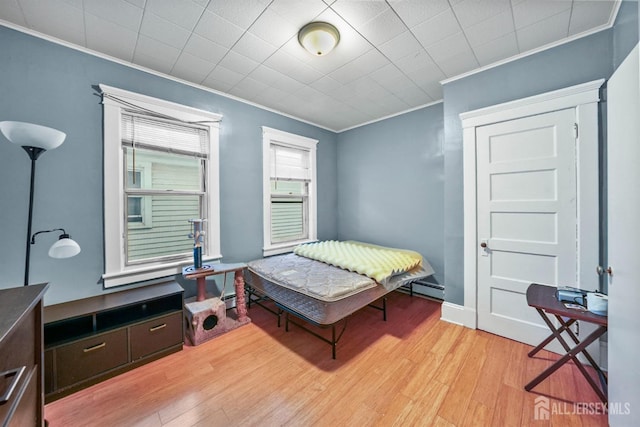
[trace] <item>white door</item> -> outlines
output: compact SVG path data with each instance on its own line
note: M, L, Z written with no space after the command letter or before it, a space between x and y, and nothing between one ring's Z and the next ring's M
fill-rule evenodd
M611 426L640 426L640 365L637 358L640 353L640 313L637 308L640 301L640 144L639 67L638 45L608 81L607 119L608 123L607 153L608 159L608 258L612 271L608 285L609 301L608 363L609 383L609 419Z
M577 211L575 109L568 109L484 126L476 128L477 154L477 238L479 245L477 255L478 287L478 328L525 343L536 345L548 335L549 331L535 310L526 304L526 290L531 283L576 286L577 268L577 240L576 221Z

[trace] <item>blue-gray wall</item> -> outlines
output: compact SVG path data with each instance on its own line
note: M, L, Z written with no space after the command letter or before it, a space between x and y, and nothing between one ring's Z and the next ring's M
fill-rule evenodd
M610 76L617 65L638 41L638 21L637 2L622 3L616 25L612 28L536 54L443 85L444 105L444 168L445 172L444 205L444 236L445 300L457 304L464 304L463 212L463 177L462 156L463 138L459 114L468 111L550 91Z
M47 281L52 285L45 298L46 305L105 293L99 279L104 270L103 239L103 177L102 106L92 87L100 83L218 113L223 115L220 138L221 243L224 262L248 261L262 256L262 125L318 139L318 236L322 239L337 239L337 193L336 134L256 107L36 38L4 27L0 27L0 52L4 53L0 72L0 120L15 120L37 123L64 131L68 137L59 148L43 154L37 162L33 231L64 227L83 248L78 257L54 261L45 254L56 237L52 234L43 236L32 248L30 284ZM2 237L0 248L0 288L19 286L23 281L28 202L29 159L23 151L0 137L0 233Z
M435 105L338 134L338 235L341 240L351 239L414 250L420 253L430 262L436 273L433 279L441 284L444 279L443 240L443 190L443 104Z

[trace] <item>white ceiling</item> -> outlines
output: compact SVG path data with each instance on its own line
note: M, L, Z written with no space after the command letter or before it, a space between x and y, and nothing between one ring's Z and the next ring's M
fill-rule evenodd
M558 43L611 26L618 9L617 0L258 0L0 0L0 19L69 43L236 97L335 131L339 131L432 103L442 98L441 81L552 44ZM297 32L304 24L316 20L330 22L340 30L341 40L335 50L323 57L313 57L298 44Z

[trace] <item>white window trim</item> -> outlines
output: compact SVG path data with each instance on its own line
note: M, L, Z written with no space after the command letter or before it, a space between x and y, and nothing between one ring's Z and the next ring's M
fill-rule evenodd
M143 265L125 266L124 241L124 178L121 148L121 116L123 105L117 101L103 95L104 121L103 125L104 135L104 170L109 172L111 179L104 179L104 228L105 272L102 276L105 288L123 285L181 273L183 266L192 264L192 258L179 261L150 263ZM111 95L124 101L154 112L189 122L208 122L202 125L209 128L210 142L207 175L205 179L208 194L207 217L208 232L205 251L209 255L203 260L210 261L222 258L220 246L219 165L219 123L221 115L100 84L99 87L103 94Z
M318 140L309 138L263 126L263 219L263 256L267 256L290 252L299 244L317 241L317 178L316 151ZM295 241L276 244L271 244L271 216L270 159L270 147L272 143L288 146L294 148L308 150L311 169L311 178L308 189L308 238Z

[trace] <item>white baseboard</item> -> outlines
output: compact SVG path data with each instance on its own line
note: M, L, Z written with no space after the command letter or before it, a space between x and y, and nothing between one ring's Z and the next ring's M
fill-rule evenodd
M472 308L450 303L446 301L442 303L441 310L441 320L451 323L467 327L475 330L477 326L476 317L476 310Z

